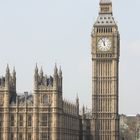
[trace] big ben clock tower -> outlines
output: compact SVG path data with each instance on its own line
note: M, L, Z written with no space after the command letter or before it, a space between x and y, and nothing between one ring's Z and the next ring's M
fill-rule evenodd
M119 93L118 87L119 81L118 77L119 71L119 64L118 66L119 60L120 42L120 38L118 28L116 23L115 22L112 11L112 2L109 0L100 0L100 7L99 14L97 20L94 25L92 33L92 87L92 114L93 114L91 134L92 134L92 140L119 140L119 124L118 103L118 91Z

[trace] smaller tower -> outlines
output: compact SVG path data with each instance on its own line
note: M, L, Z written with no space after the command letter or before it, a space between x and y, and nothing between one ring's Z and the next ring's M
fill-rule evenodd
M13 88L14 92L12 96L17 96L16 95L16 71L14 66L12 74L12 83L14 90ZM15 98L16 98L17 97L15 97Z
M36 63L36 65L34 75L34 89L36 89L38 84L39 76L38 71L38 67Z
M59 79L58 74L58 69L56 64L55 63L54 71L53 80L53 84L54 90L57 90L58 88L58 77Z
M8 64L6 68L5 79L5 86L4 101L4 130L3 139L5 140L9 140L9 108L10 94L10 90L9 92L10 88L10 72Z
M79 98L77 93L76 101L77 113L78 116L79 114Z
M41 83L43 79L43 68L41 66L40 72L40 76L39 74L40 78Z
M38 74L38 69L37 65L35 69L34 80L34 118L33 125L34 129L33 134L33 140L37 140L39 139L39 135L41 136L44 133L46 133L46 131L42 132L42 134L40 134L38 133L37 129L42 129L41 126L39 126L38 122L39 118L43 118L44 114L45 115L48 117L48 121L51 122L51 126L50 127L51 131L52 132L47 134L51 140L61 139L60 136L61 122L62 104L62 71L60 68L58 72L58 69L56 63L55 65L53 75L54 76L46 76L43 72L42 66L39 73ZM46 107L46 110L47 108L49 112L51 109L51 113L45 114L43 112L39 112L39 108L41 107Z
M83 104L82 113L82 140L86 140L86 121L85 110L85 106Z
M38 125L38 96L39 98L38 93L38 89L39 79L38 68L37 63L35 68L34 75L34 94L33 98L34 102L33 113L33 140L38 140L38 131L37 133Z
M12 75L13 83L15 86L16 84L16 73L15 68L14 66Z
M62 92L63 85L62 84L63 79L61 67L60 66L58 75L59 79L59 90Z
M9 89L10 79L10 72L9 65L7 64L5 76L5 88Z
M9 105L11 100L15 95L16 97L16 74L14 69L13 74L10 73L9 65L7 65L6 69L5 78L2 78L2 87L1 85L0 89L2 93L1 93L4 98L3 100L4 112L4 118L3 123L4 127L3 134L3 140L9 140Z

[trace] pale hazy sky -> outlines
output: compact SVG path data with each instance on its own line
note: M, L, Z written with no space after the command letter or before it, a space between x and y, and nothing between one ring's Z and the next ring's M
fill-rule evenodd
M91 47L90 34L94 23L98 14L99 5L99 0L0 0L0 75L4 75L6 64L9 63L10 67L16 66L17 76L17 91L20 93L26 91L33 91L33 74L36 61L39 66L43 66L44 72L49 75L53 73L53 68L55 62L62 67L64 79L64 97L73 101L77 92L79 95L80 103L91 107ZM114 16L118 24L121 36L121 47L120 70L120 113L128 114L130 115L140 113L140 14L140 0L113 0L113 6Z

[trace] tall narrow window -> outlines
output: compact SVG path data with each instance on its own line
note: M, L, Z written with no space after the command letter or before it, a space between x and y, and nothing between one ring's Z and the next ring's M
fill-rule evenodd
M32 116L30 115L28 115L28 126L32 126Z
M3 140L3 134L4 133L0 132L0 140Z
M4 115L0 114L0 127L3 126L3 116Z
M19 133L19 140L23 140L23 134L21 133Z
M42 118L41 122L42 126L47 126L48 124L48 115L46 114L42 114Z
M14 114L11 114L11 119L10 117L11 125L12 126L14 126Z
M49 96L47 95L46 94L43 98L43 103L44 105L48 105L49 103Z
M23 115L20 115L19 118L19 125L22 126L23 126Z
M43 132L41 135L41 140L48 140L48 137L46 136L48 136L46 132Z
M32 136L31 133L28 133L28 140L32 140Z
M14 140L14 135L15 134L11 133L11 139L9 140Z

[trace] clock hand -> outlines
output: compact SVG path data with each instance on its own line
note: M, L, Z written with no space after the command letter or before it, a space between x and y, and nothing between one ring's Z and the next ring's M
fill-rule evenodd
M105 47L105 40L102 40L104 45Z
M103 40L103 43L105 47L105 40Z
M105 39L104 41L102 37L101 40L102 40L104 47L105 45Z
M104 37L104 46L106 46L106 39Z

